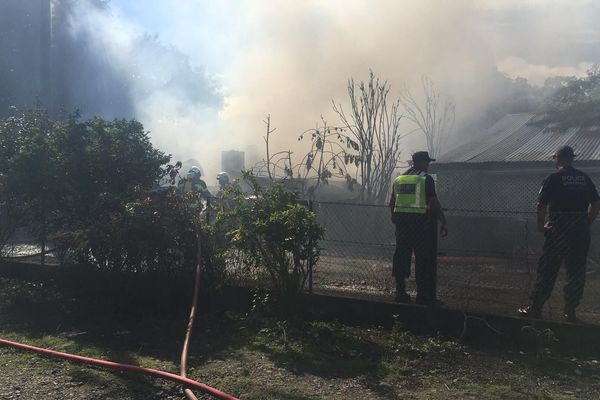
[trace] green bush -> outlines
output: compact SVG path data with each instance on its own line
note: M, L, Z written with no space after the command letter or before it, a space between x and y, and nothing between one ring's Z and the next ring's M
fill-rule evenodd
M169 271L192 271L195 265L196 237L193 222L181 209L181 198L173 188L165 191L145 193L125 203L85 229L74 233L69 238L72 256L76 262L94 265L103 269L126 272Z
M160 188L156 183L167 180L173 183L181 164L167 165L171 157L153 147L147 133L139 122L132 120L120 120L108 121L98 118L83 121L75 114L65 121L52 121L44 111L35 110L0 121L0 239L0 250L17 226L28 226L31 231L47 238L58 247L57 253L62 263L81 263L112 271L137 273L157 271L170 272L194 272L198 246L203 246L202 281L206 290L213 290L223 282L225 269L222 247L223 235L204 223L203 204L193 193L179 193L173 186Z
M218 224L226 224L232 227L227 230L227 238L232 248L240 253L248 265L267 275L280 305L285 309L295 306L298 296L305 287L310 265L314 265L320 254L318 242L323 236L323 229L316 220L316 215L300 202L297 193L286 192L281 185L274 185L266 189L260 187L250 174L246 174L245 178L249 180L253 188L253 194L248 196L239 191L233 195L234 211L223 213L218 218Z
M64 122L51 120L45 112L38 110L16 115L0 122L0 191L5 208L23 224L27 224L35 231L58 237L65 233L87 229L95 224L107 222L124 203L137 198L140 192L149 189L166 172L162 167L171 158L153 147L140 122L123 120L107 121L97 118L82 122L76 114Z
M34 223L43 220L44 209L47 205L51 208L55 192L51 189L56 186L57 165L58 161L54 146L50 139L53 128L53 123L43 111L34 111L0 121L0 250L18 226L31 225L39 231L40 223Z

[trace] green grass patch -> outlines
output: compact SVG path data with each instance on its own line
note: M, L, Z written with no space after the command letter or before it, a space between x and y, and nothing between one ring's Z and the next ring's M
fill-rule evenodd
M551 364L514 352L508 360L503 354L481 351L439 337L421 336L405 331L398 323L392 328L353 326L331 321L279 320L264 309L245 315L230 313L216 317L199 316L191 345L188 376L248 400L257 399L370 399L409 398L418 400L433 399L532 399L566 400L580 397L568 393L581 393L590 398L600 398L599 384L594 375L600 376L600 367L591 362L576 375L576 361L571 369L553 370ZM97 316L81 311L81 302L73 302L70 296L49 284L40 286L0 278L0 336L15 341L60 351L178 373L182 337L186 325L185 316L151 315L140 310L112 320L108 311ZM72 393L89 398L159 399L180 398L180 389L175 385L130 374L124 374L48 358L0 346L0 397L12 395L9 386L13 381L22 389L31 386L48 393L32 393L29 398L68 398ZM118 306L113 299L93 298L99 310L111 310L103 301L112 307Z
M473 396L478 399L495 400L574 400L577 398L573 395L567 395L551 393L543 390L519 387L511 385L497 385L471 384L469 387L461 391L462 395L467 396Z

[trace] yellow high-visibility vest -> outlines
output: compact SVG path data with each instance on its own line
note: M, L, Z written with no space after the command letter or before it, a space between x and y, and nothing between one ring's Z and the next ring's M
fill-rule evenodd
M400 213L423 214L427 212L426 189L426 174L420 174L418 175L401 175L394 181L393 188L395 199L394 213Z

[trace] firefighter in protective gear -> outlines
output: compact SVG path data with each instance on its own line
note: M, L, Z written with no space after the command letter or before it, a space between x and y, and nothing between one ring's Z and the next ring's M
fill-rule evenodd
M216 178L219 185L219 191L217 195L217 197L222 197L224 191L232 187L229 176L227 172L220 172L217 176Z
M405 281L410 275L411 262L413 253L415 257L415 276L417 288L416 304L431 306L442 304L437 298L436 282L437 262L437 222L441 224L440 233L443 238L447 235L447 223L440 203L437 198L434 179L427 173L430 162L434 161L425 150L412 154L413 166L402 175L398 176L394 182L390 204L392 220L396 227L396 248L393 260L393 275L396 281L396 302L410 302L410 297L406 291Z
M200 168L196 166L192 166L188 172L185 178L180 180L178 184L178 189L184 194L191 192L199 194L200 197L206 199L210 197L211 195L207 188L206 184L201 178L202 174Z
M219 189L216 196L217 203L221 205L222 209L225 211L230 211L233 207L233 205L230 197L232 193L230 192L234 189L234 185L230 181L229 175L225 172L220 172L217 176L217 181L219 185Z

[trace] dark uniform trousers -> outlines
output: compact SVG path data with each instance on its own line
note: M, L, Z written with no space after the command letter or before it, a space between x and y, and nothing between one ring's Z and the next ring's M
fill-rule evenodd
M587 226L571 228L563 228L556 226L545 233L545 241L542 255L539 260L537 279L531 296L532 304L537 307L541 307L551 295L561 264L565 262L567 282L564 288L565 308L570 309L575 309L582 299L585 281L587 255L590 244L590 232Z
M428 216L416 214L405 214L396 216L396 247L393 259L393 275L397 281L409 278L413 251L415 258L415 277L417 288L417 301L432 301L436 299L437 251L437 222Z

